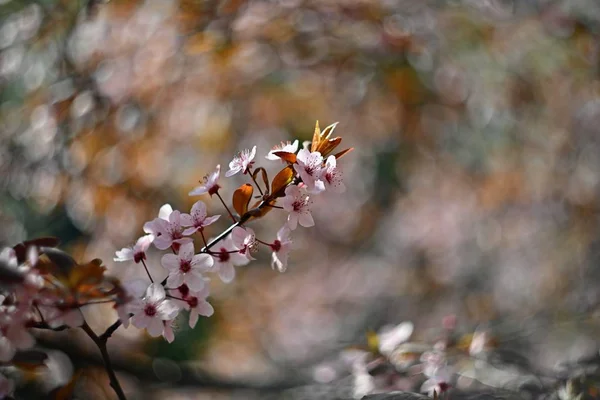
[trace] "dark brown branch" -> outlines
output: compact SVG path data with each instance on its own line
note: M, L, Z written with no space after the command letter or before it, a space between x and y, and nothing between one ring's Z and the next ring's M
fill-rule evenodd
M110 385L113 389L119 399L120 400L127 400L125 395L122 389L115 373L107 349L107 336L104 340L104 334L99 337L91 328L85 321L82 327L83 331L89 336L99 349L101 353L104 364L105 369L109 377Z

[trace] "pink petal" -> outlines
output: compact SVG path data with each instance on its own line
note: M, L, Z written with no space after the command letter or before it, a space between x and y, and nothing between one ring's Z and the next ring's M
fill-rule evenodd
M169 220L170 215L173 211L173 210L170 204L165 204L160 208L158 216L161 219L165 220Z
M190 328L194 328L198 320L198 313L194 310L192 310L189 315L189 324Z
M214 308L208 302L204 301L200 301L197 306L196 309L197 313L206 317L211 317L214 313Z
M151 318L147 327L146 328L150 336L155 337L162 335L164 329L164 325L162 320L157 318Z
M189 243L182 244L179 251L179 258L183 260L191 261L195 251L193 242L189 242Z
M157 303L163 300L166 296L163 286L157 283L153 283L147 288L146 293L145 299L146 303Z
M214 264L214 260L212 256L202 253L204 254L198 254L193 256L191 263L195 270L196 269L197 269L201 271L206 271L211 270Z
M184 281L184 277L182 273L181 274L178 270L170 273L167 279L167 287L171 288L175 288L180 286Z
M205 282L203 276L198 272L193 270L188 273L185 276L184 280L185 282L192 291L198 291L202 290L205 284Z
M190 191L188 195L191 196L195 196L204 194L208 192L208 188L204 185L199 185L201 186L198 186L191 191Z
M180 265L179 261L179 257L173 254L165 254L161 259L161 263L163 267L170 271L175 271L179 269Z
M314 226L314 221L312 216L309 212L299 213L299 224L304 227L310 227Z
M228 262L229 263L221 263L220 267L219 268L219 276L224 283L228 283L232 281L235 277L235 269L232 264Z

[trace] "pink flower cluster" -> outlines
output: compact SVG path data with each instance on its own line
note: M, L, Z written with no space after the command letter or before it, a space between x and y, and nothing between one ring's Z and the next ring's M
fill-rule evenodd
M272 197L268 206L284 210L288 215L286 224L279 229L273 241L259 240L251 228L244 226L249 218L241 214L238 220L224 202L219 192L220 165L211 173L205 176L201 184L192 190L188 195L195 196L204 194L217 195L234 223L217 238L207 241L206 229L220 219L220 215L208 215L206 204L202 201L195 202L188 214L174 209L168 204L161 206L157 218L145 223L143 227L145 234L131 247L116 251L115 261L130 261L143 265L152 283L148 286L137 282L126 282L122 285L127 292L127 301L119 303L116 307L123 325L128 328L130 322L135 327L146 330L152 337L163 336L170 342L174 339L172 323L181 310L189 310L189 326L194 327L200 316L208 317L214 313L214 309L208 302L210 274L215 274L226 284L235 278L237 268L255 260L254 255L261 245L267 247L271 253L271 267L281 272L286 270L290 251L292 247L291 232L299 226L310 227L315 224L310 211L311 197L326 190L341 192L345 189L335 156L330 156L326 159L317 151L310 152L307 145L298 152L298 140L293 143L287 142L273 148L265 158L272 160L279 160L280 151L295 156L295 163L288 162L293 173L281 191L281 195ZM230 177L239 173L252 178L251 182L263 193L253 173L256 151L255 145L251 150L243 150L234 157L225 176ZM146 265L146 254L152 244L158 250L171 252L162 256L161 265L169 275L162 283L154 282ZM198 251L195 247L194 238L204 244ZM276 205L276 201L281 201L281 206ZM335 125L327 129L332 131Z

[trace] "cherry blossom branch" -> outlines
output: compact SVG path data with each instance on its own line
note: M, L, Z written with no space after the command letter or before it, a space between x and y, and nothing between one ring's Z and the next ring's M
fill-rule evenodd
M121 387L117 377L114 371L107 348L107 340L109 336L105 336L106 333L100 336L96 335L95 333L87 323L88 322L84 322L81 328L92 340L96 345L99 349L103 360L105 369L109 377L110 385L113 389L119 400L127 400L125 395Z
M228 213L233 222L236 222L236 219L223 199L221 195L217 192L215 193Z

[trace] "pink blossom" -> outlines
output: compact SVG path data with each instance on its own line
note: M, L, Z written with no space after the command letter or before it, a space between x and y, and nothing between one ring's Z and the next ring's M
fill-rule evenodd
M154 220L154 226L157 230L157 235L154 241L154 245L160 250L164 250L175 244L180 245L191 242L192 238L184 237L183 233L184 229L182 225L181 215L180 211L176 210L170 213L167 220L160 218Z
M190 310L189 323L190 327L194 328L200 315L208 317L214 313L214 309L206 300L209 294L209 286L206 284L202 290L195 292L190 290L190 288L185 284L183 284L176 289L170 291L171 295L178 298L175 302L177 302L178 306L186 310ZM210 280L206 279L207 283Z
M311 152L307 149L303 149L298 152L297 159L297 163L293 165L296 172L297 172L309 191L313 193L318 193L325 190L324 182L320 181L323 158L319 152Z
M125 328L128 328L130 319L130 315L134 309L138 307L142 297L148 285L146 281L141 279L136 279L134 280L125 281L121 283L121 287L124 293L120 298L118 298L114 306L120 320Z
M239 253L245 256L249 260L247 261L256 260L252 257L251 253L257 250L257 243L254 231L248 228L237 227L233 229L231 236L234 245L239 249Z
M207 254L194 254L194 244L190 242L182 245L181 246L178 254L166 254L162 257L161 262L164 267L170 271L167 280L167 286L174 288L186 283L191 289L196 291L201 290L204 286L204 278L202 273L210 271L214 263L213 258Z
M256 146L254 146L251 151L246 149L236 155L233 159L229 164L229 169L224 176L228 177L232 176L240 172L240 171L246 174L249 168L254 162L253 160L256 154Z
M0 399L6 398L13 392L14 388L14 382L6 377L4 375L0 374Z
M279 272L283 272L287 269L287 265L289 253L291 249L292 244L292 240L290 238L291 231L287 225L285 225L277 232L277 238L270 246L273 251L272 255L271 266L274 270L276 267Z
M59 305L52 304L50 305L38 305L38 308L42 314L45 320L51 328L55 328L64 325L74 328L83 325L84 321L84 317L79 308L74 308L59 304Z
M285 193L286 195L283 199L283 209L289 212L288 219L288 225L291 230L295 230L298 224L304 227L309 227L314 226L314 221L309 209L310 202L309 197L304 190L295 185L291 185L286 188Z
M281 152L296 153L299 145L299 141L295 140L292 144L290 141L282 142L278 145L274 146L265 157L269 160L277 160L281 158L273 153L277 152Z
M152 337L158 337L164 332L164 325L163 321L173 320L179 311L176 305L170 300L166 299L166 294L164 289L159 283L153 283L148 287L144 298L132 311L134 314L130 322L136 327L141 329L145 328Z
M221 215L210 216L212 217L207 217L206 205L202 201L198 201L193 205L191 210L191 214L181 214L181 222L182 226L191 227L184 230L183 233L185 235L190 235L198 231L202 231L206 226L210 225L219 219Z
M203 184L194 188L190 193L189 191L189 196L194 196L201 195L207 192L211 196L217 193L220 188L217 182L220 176L220 165L217 165L216 170L210 174L203 177Z
M160 219L168 221L169 217L173 210L170 204L164 204L159 210L158 218L147 222L143 225L143 229L145 233L149 234L153 234L155 237L158 236L159 230L159 224L156 219Z
M346 188L342 180L342 175L341 171L337 167L337 162L335 156L332 155L327 158L325 167L321 170L320 175L320 180L324 183L325 189L340 193L344 192Z
M438 394L442 394L450 389L450 382L452 378L452 371L447 367L441 367L436 370L434 374L422 384L420 392L425 393L432 397L434 396L434 392Z
M116 252L116 256L113 261L121 262L133 260L136 263L146 259L146 255L145 253L154 239L154 235L149 234L139 238L136 243L133 247L123 248L119 251Z
M216 271L218 271L219 276L223 282L228 283L234 279L235 275L235 266L240 266L248 264L250 260L243 254L239 252L240 249L235 246L232 240L231 235L213 247L212 255L215 262L214 266Z

